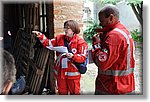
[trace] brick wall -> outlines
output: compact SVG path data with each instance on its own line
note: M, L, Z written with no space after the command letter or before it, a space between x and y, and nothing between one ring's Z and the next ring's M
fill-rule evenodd
M83 25L82 21L83 13L83 0L54 0L54 29L55 35L58 34L63 33L63 26L65 21L68 20L72 20L70 19L77 21L81 29L81 33L80 31L81 35L83 33L82 29Z

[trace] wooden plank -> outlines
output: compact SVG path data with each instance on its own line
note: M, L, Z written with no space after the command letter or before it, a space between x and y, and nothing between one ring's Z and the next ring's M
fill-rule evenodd
M42 48L42 50L40 50L41 53L39 57L38 58L46 60L41 62L43 63L39 63L39 66L44 65L41 67L43 68L38 67L37 71L36 72L35 74L34 72L34 76L32 81L33 81L31 88L31 90L33 93L34 94L39 94L40 88L44 73L46 65L45 65L47 62L48 57L49 53L48 49ZM42 60L37 60L40 61Z

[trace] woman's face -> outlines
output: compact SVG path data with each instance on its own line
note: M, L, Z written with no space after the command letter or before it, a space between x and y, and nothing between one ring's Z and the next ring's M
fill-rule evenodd
M68 27L64 27L64 31L66 36L71 37L73 37L74 32L72 30L69 26Z

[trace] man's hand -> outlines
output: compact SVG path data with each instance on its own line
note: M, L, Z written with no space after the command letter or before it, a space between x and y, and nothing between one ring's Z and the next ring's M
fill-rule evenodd
M98 33L94 35L92 39L93 43L93 44L97 44L101 42L100 37L102 33Z
M100 42L100 34L98 33L93 36L93 40L96 40L93 42Z

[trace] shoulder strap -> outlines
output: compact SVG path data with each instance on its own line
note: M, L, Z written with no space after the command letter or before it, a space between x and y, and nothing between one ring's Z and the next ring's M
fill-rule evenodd
M64 45L67 47L68 51L68 52L73 53L70 48L69 44L66 38L64 38Z

